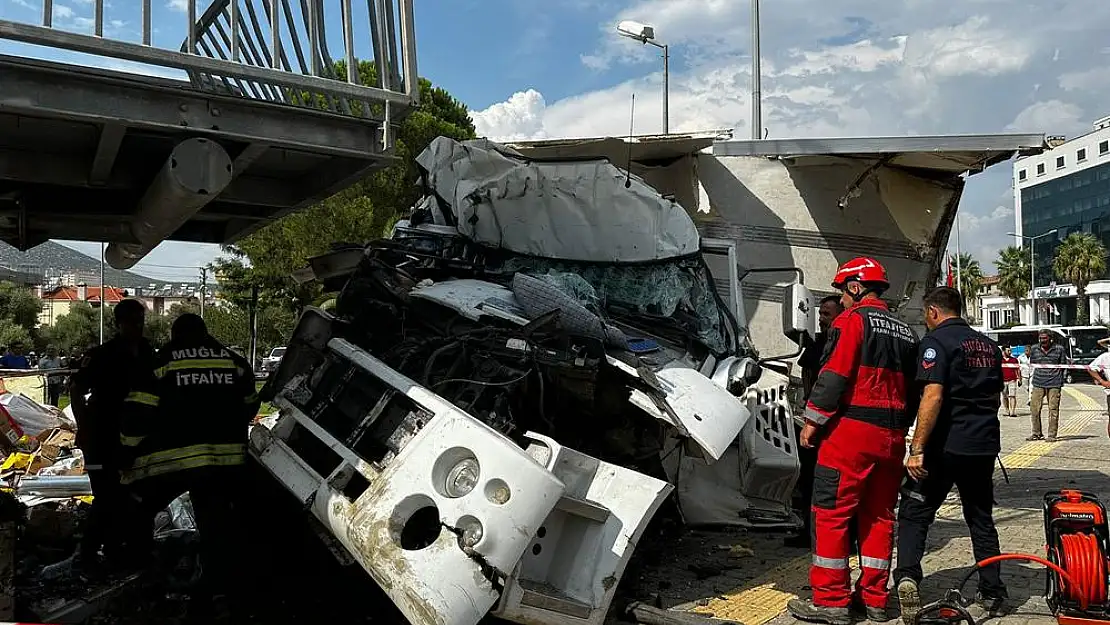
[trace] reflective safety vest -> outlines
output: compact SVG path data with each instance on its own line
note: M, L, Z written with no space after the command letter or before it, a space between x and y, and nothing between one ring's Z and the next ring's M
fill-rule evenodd
M120 443L133 461L121 476L125 484L148 478L191 469L239 465L245 462L247 427L256 414L260 403L256 390L253 371L248 362L210 337L199 346L171 342L162 349L155 360L154 369L126 398L120 432Z

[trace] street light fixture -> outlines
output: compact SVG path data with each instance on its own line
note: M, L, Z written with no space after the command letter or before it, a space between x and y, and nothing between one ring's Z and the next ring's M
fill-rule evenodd
M1028 236L1015 233L1007 233L1007 235L1017 237L1030 242L1030 267L1031 285L1030 289L1031 309L1033 325L1036 325L1038 316L1036 307L1035 284L1035 254L1034 247L1037 240L1048 236L1055 235L1059 230L1055 228L1036 236Z
M642 44L649 44L662 49L664 62L663 85L664 94L663 101L663 135L669 134L669 48L667 44L662 44L655 40L655 32L653 27L633 21L625 20L617 24L618 35L638 41Z

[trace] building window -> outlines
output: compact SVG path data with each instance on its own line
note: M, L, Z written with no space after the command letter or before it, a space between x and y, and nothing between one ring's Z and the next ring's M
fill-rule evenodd
M1014 312L1012 308L1008 308L1003 311L1003 316L1004 324L1012 324L1014 319Z
M1027 179L1027 174L1026 170L1020 170L1019 173L1019 181L1023 181Z
M1056 158L1056 167L1057 169L1061 169L1065 167L1065 158L1064 156L1060 156Z
M1110 141L1102 141L1099 145L1099 151L1100 155L1104 155L1110 152Z
M1086 160L1086 149L1078 149L1076 155L1077 153L1077 162L1082 162Z
M1045 164L1042 163L1037 165L1037 175L1040 176L1045 174Z
M1000 316L1000 310L989 310L989 324L991 328L998 328L1000 324L999 322Z

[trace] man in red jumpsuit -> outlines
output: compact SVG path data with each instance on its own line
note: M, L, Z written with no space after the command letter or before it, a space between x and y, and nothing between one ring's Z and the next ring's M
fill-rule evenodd
M892 620L886 610L896 502L904 474L905 435L915 416L918 401L913 388L917 364L918 336L907 324L892 314L879 296L890 287L885 269L873 258L856 258L840 266L832 285L841 292L846 311L837 317L830 329L826 347L827 356L807 403L800 444L811 448L820 440L813 490L812 507L815 542L810 577L813 601L792 600L787 607L792 615L800 620L836 625L850 625L852 608L870 620L881 622ZM849 524L854 517L858 525L861 575L855 592L850 588L849 550Z

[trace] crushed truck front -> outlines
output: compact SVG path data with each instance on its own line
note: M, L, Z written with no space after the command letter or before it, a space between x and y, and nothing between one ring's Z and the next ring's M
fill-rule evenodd
M430 193L396 229L393 238L314 260L314 273L343 286L333 314L306 311L267 390L281 411L276 423L251 430L252 454L306 506L415 624L472 625L488 613L519 623L603 623L639 537L681 483L672 512L691 522L723 513L761 523L796 524L789 505L798 465L784 375L763 366L747 335L733 243L702 240L684 208L606 161L533 163L496 144L438 139L419 158ZM801 339L814 333L812 297L802 285L791 286L792 315L781 330ZM745 489L768 496L752 505Z

